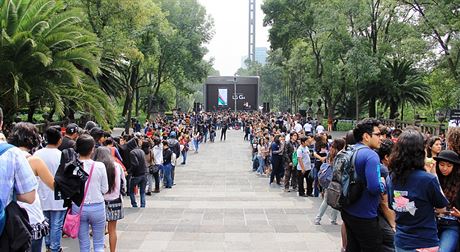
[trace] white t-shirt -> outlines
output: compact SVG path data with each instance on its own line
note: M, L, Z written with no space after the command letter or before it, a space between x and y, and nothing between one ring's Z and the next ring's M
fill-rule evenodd
M302 145L298 147L297 152L297 157L302 160L302 162L304 165L304 169L307 171L311 170L311 166L310 153L308 147L303 147ZM297 170L302 170L299 162L297 166Z
M42 208L40 202L39 196L37 190L35 190L35 198L34 203L30 204L23 202L17 201L18 205L26 210L29 217L29 223L32 225L39 224L37 223L41 223L46 220L45 219ZM23 154L26 158L30 156L30 154L24 151L22 151ZM37 181L40 181L39 177L36 177Z
M324 132L324 127L322 125L318 125L316 128L316 132L319 134Z
M43 211L50 211L67 210L63 207L64 201L62 200L54 200L54 193L43 181L39 180L38 192ZM34 153L34 155L40 158L44 161L52 175L55 176L60 164L61 156L61 151L56 148L45 148L39 150Z
M105 201L103 196L108 190L108 181L107 176L106 169L105 165L101 162L90 160L83 160L84 171L89 174L93 163L95 163L93 172L84 203L87 204L101 203ZM86 183L85 186L86 189Z
M294 129L298 134L302 129L302 125L300 123L296 122L294 128Z
M305 132L312 132L312 125L308 122L306 123L305 123L304 127L303 127Z

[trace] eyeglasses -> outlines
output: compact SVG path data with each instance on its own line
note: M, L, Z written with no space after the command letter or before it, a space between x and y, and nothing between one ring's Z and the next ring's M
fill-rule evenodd
M372 131L372 135L378 136L378 137L382 136L382 133L380 132L377 133L373 132Z

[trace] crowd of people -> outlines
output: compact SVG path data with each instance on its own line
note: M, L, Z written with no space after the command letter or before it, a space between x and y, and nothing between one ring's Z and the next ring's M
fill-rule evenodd
M321 221L329 205L336 207L331 210L330 221L331 225L338 225L337 217L340 213L342 220L342 251L395 251L402 252L429 251L452 252L459 251L460 213L460 128L450 128L446 138L443 133L437 136L422 133L415 127L400 129L388 128L375 119L366 119L361 121L344 137L333 139L322 126L312 127L310 118L304 119L300 115L278 114L252 114L245 118L245 129L249 134L243 138L251 143L253 159L252 169L259 176L268 176L270 186L276 186L274 182L287 193L297 191L299 197L324 197L313 223L321 226ZM341 183L340 208L331 201L334 187L329 186L334 179ZM346 166L343 161L346 152L352 153L348 161L353 169L348 179L342 176L340 168ZM354 182L347 183L352 176Z
M41 132L31 123L22 122L14 125L3 140L0 135L0 251L41 251L44 241L47 251L61 251L61 239L65 233L73 238L78 238L80 251L104 251L107 233L109 251L117 251L117 221L124 218L123 200L128 197L132 208L146 207L146 197L174 187L177 168L187 163L187 156L190 151L199 152L201 143L225 141L228 128L243 129L243 139L251 144L253 161L252 168L257 176L267 176L270 187L278 187L286 193L296 192L299 197L323 197L313 224L320 225L326 211L331 205L330 224L339 225L339 213L342 220L342 251L458 251L460 207L460 128L450 128L446 135L434 136L421 133L417 128L394 129L383 126L377 119L366 119L360 122L344 137L334 139L319 122L299 115L267 113L242 113L220 112L216 113L180 113L171 118L161 117L146 121L143 127L136 123L132 133L115 136L90 121L82 127L73 123L61 127L51 126ZM351 152L352 183L347 185L346 201L341 201L340 208L331 203L331 184L342 181L337 167L343 164L345 152ZM72 222L77 215L78 228L76 233ZM4 120L0 108L0 126Z
M61 238L67 236L78 238L80 251L105 251L105 235L108 234L109 251L117 251L117 221L124 218L123 200L124 196L128 197L133 208L146 207L146 197L174 187L176 167L186 164L189 150L198 153L200 144L215 141L218 129L221 133L219 141L225 141L227 129L238 124L237 115L228 113L190 114L181 113L171 118L159 116L152 120L146 120L143 130L136 122L131 133L114 136L109 132L103 130L95 123L89 120L83 128L74 123L61 126L50 126L40 133L35 125L25 122L18 123L8 130L8 136L0 135L0 187L1 191L0 210L0 251L42 251L44 240L47 251L62 251ZM3 116L0 108L0 127L2 126ZM89 244L92 236L93 245ZM72 221L77 218L77 222Z

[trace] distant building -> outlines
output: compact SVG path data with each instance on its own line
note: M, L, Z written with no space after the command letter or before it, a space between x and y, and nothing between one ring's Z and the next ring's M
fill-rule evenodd
M261 64L264 65L266 64L266 60L268 55L267 52L267 48L265 47L256 47L255 50L255 61L256 61Z

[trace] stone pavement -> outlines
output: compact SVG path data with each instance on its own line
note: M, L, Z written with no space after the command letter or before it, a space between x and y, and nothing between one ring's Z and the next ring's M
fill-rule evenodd
M130 208L129 197L125 197L125 218L118 222L118 251L287 251L340 251L341 243L339 226L330 225L328 216L331 210L327 210L320 226L312 224L321 203L321 198L300 198L295 192L285 193L277 186L271 188L268 184L268 178L256 176L252 171L250 159L250 148L248 142L243 142L243 132L229 130L227 142L220 142L201 144L198 155L190 151L187 165L176 167L176 185L171 189L162 189L161 193L147 197L146 209ZM78 251L78 240L63 239L64 251ZM105 241L108 247L108 235Z

